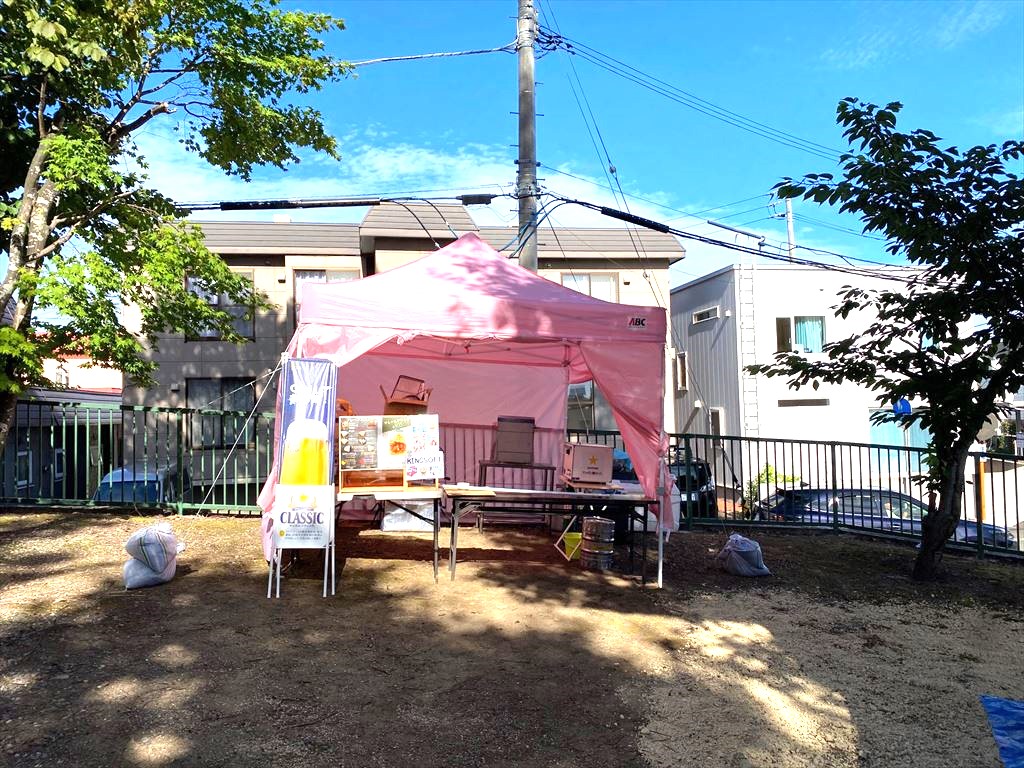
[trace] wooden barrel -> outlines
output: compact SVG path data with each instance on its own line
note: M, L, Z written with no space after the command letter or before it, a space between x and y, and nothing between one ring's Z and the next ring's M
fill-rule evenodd
M582 524L582 554L581 563L583 568L590 570L598 570L602 571L611 569L614 555L614 541L615 525L614 520L600 517L585 517Z

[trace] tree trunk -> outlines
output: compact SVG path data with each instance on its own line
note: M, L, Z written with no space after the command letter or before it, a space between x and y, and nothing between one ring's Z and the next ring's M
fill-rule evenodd
M25 336L31 327L35 296L35 277L40 274L45 256L44 252L51 235L51 224L58 202L58 190L53 181L43 179L48 157L48 144L41 140L27 172L21 202L9 242L7 272L0 284L0 323ZM0 392L0 456L2 456L14 417L18 396L17 392ZM0 361L9 379L23 386L28 383L23 362L13 356L0 356Z
M17 394L10 392L0 392L0 458L2 458L7 444L7 438L14 420L15 412L18 398Z
M917 580L929 580L936 577L938 558L946 542L956 529L961 513L961 503L964 486L964 472L970 446L955 446L949 453L938 453L936 457L941 480L938 502L934 508L930 508L922 523L922 542L913 567L913 578Z

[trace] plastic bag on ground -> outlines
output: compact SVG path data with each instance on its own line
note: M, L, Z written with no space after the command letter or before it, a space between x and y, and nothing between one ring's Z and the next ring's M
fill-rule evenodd
M155 571L139 560L132 558L124 563L123 574L125 586L128 590L159 585L168 582L174 577L176 569L176 558L172 558L162 572Z
M178 551L178 542L169 523L161 523L140 530L131 535L125 545L125 549L130 556L136 560L140 561L156 572L164 572L169 562L175 559Z
M758 543L739 534L732 534L726 544L718 554L716 559L721 562L725 570L736 575L745 576L767 576L772 574L764 564L760 547Z
M161 584L169 581L175 576L177 555L186 548L184 543L179 542L173 532L169 523L162 523L139 530L131 535L125 545L125 549L131 557L123 566L123 576L126 589L133 589Z

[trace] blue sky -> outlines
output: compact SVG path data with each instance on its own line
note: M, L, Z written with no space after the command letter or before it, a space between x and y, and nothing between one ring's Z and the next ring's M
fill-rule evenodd
M541 23L566 37L724 110L838 151L846 148L834 119L837 101L849 95L877 103L902 101L901 129L927 128L958 147L1024 137L1024 2L699 2L639 0L539 0ZM513 53L494 54L369 65L314 97L341 144L342 162L311 157L285 174L275 169L259 172L251 185L229 179L179 154L162 127L142 137L155 185L179 201L408 193L434 197L466 191L511 191L515 176L517 72ZM786 228L766 194L782 176L834 170L834 161L741 130L560 51L538 58L538 155L544 187L561 195L622 207L607 188L605 148L615 167L631 211L701 234L750 245L751 241L704 223L709 217L784 242ZM344 19L347 29L328 38L330 52L349 61L427 53L493 48L512 42L515 35L516 0L378 0L371 2L284 2L285 7L329 12ZM882 243L835 228L860 229L856 219L796 201L796 239L802 245L867 258L883 258ZM688 258L672 270L673 286L738 259L734 253L688 244ZM515 224L515 201L505 200L473 213L479 224ZM567 205L551 216L555 225L621 226ZM293 220L359 220L361 210L292 211ZM203 214L197 218L260 218L260 214Z

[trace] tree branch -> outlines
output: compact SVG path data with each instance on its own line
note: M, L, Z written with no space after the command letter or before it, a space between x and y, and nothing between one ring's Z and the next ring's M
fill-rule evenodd
M81 224L90 220L120 200L130 197L140 191L141 187L137 187L118 194L96 205L81 215L65 219L55 218L51 224L51 229L60 226L68 226L67 230L49 244L35 253L32 258L35 262L42 259L60 247L71 239Z
M108 143L113 143L130 134L156 116L163 113L171 114L174 111L168 102L160 102L152 107L130 123L126 124L112 124L110 133L108 136Z
M40 141L46 137L45 116L45 112L47 88L47 80L45 76L41 79L39 90L39 101L37 107L37 118L38 132Z
M107 141L110 145L131 131L122 131L122 122L144 94L144 87L148 76L161 50L161 46L154 46L147 54L140 73L138 85L132 97L122 105L116 116L108 123L107 136Z
M174 83L182 77L196 71L199 64L210 57L205 55L201 55L184 66L178 69L159 69L151 70L151 74L159 73L166 74L174 74L158 85L140 92L140 96L146 96L157 92Z
M10 234L8 267L6 276L0 285L0 311L6 308L16 288L19 271L24 264L28 246L30 219L40 191L39 183L49 152L46 142L39 141L34 156L29 164L23 188L22 197L16 222Z

